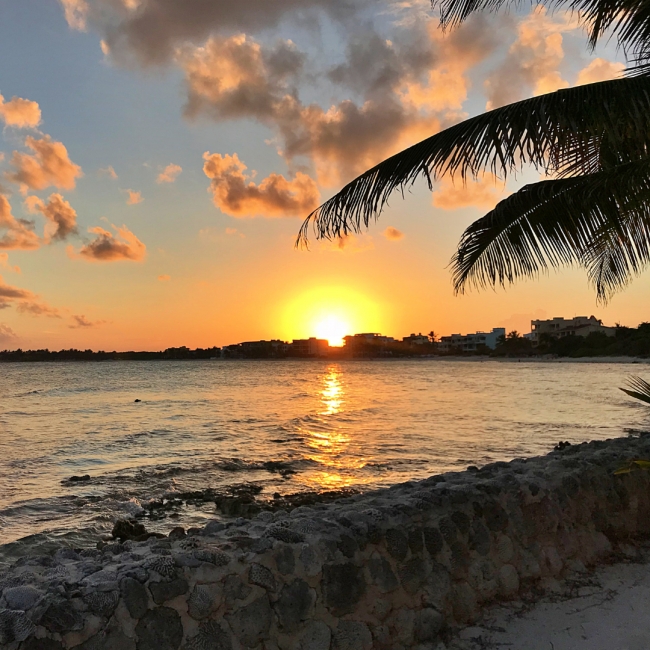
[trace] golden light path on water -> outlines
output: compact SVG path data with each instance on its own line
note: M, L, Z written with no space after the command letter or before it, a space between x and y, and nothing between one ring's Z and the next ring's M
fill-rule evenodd
M341 368L337 365L331 365L322 378L322 384L320 395L323 408L319 414L326 425L324 430L318 430L314 428L306 428L308 436L306 442L309 449L314 451L308 457L326 469L316 473L312 480L314 487L330 489L350 486L354 481L352 476L344 474L341 470L361 469L365 466L366 460L346 453L351 440L350 436L338 423L328 416L338 415L344 413L345 401L344 385Z

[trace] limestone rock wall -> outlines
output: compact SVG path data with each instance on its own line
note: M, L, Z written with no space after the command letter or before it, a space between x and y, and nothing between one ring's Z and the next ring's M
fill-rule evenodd
M267 513L225 525L214 520L197 536L113 544L99 550L60 550L54 555L22 560L0 577L0 647L15 650L237 650L251 648L267 650L349 650L433 648L446 629L475 620L486 603L512 598L533 581L543 586L567 570L579 570L607 555L618 541L650 534L650 473L641 471L616 477L614 470L633 457L650 458L650 436L572 446L544 457L492 464L483 468L436 476L314 508L300 507L290 513Z

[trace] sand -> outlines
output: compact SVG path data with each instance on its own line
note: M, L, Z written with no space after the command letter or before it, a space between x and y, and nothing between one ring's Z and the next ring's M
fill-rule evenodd
M518 602L491 610L480 627L467 628L460 633L460 638L447 645L448 650L650 650L650 552L645 547L633 559L597 569L556 586L557 593L543 598L534 604ZM636 554L630 549L630 557Z

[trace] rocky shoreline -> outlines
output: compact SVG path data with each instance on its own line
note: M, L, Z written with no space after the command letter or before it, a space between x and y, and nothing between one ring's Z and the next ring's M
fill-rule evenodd
M650 536L650 473L639 471L617 476L614 472L632 458L650 458L650 435L565 446L544 457L518 460L431 477L364 494L336 494L332 503L319 503L315 496L299 505L275 499L264 506L254 494L225 496L236 500L221 506L248 514L226 523L214 520L202 529L175 529L168 537L152 536L135 527L115 531L118 539L87 550L61 549L51 556L24 557L0 575L0 647L9 650L237 650L372 650L440 649L457 627L476 621L485 606L535 590L542 593L554 579L603 560L621 543Z

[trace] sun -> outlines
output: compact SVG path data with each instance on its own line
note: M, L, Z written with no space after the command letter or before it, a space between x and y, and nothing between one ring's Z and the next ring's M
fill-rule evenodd
M351 333L349 324L342 319L333 315L331 315L324 318L315 324L315 329L314 333L317 338L328 340L330 346L342 346L344 342L343 337Z
M311 287L298 293L283 306L279 321L279 334L288 339L302 339L312 337L327 339L331 346L342 346L344 336L362 332L381 331L382 321L379 305L369 296L348 286L328 285L329 286Z

